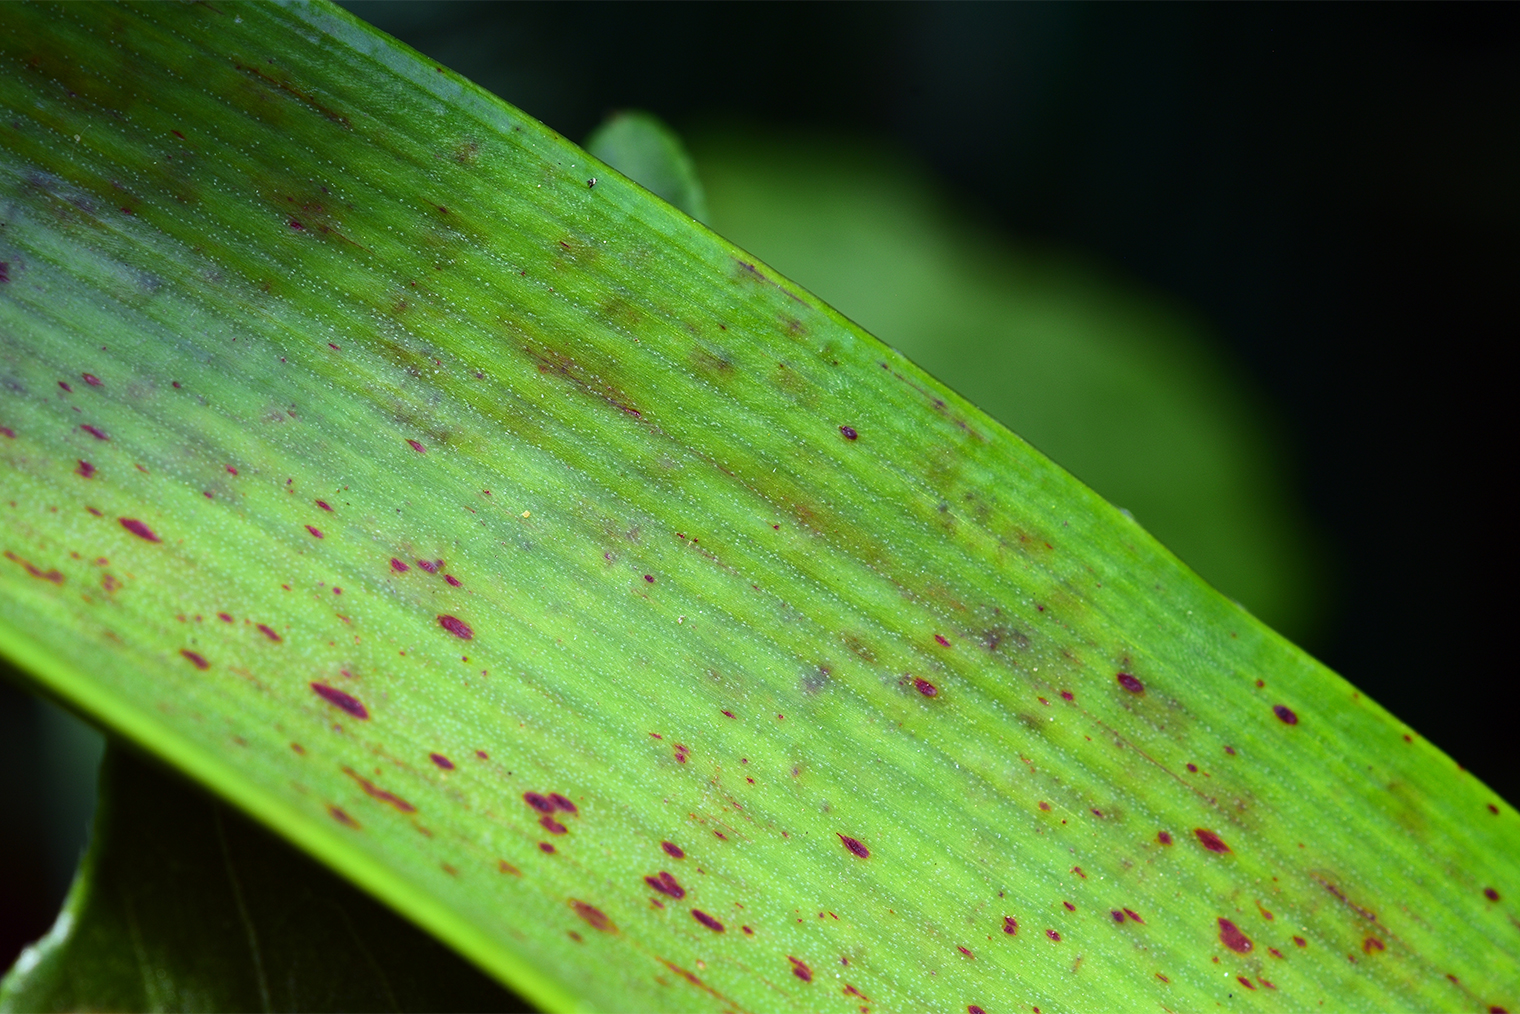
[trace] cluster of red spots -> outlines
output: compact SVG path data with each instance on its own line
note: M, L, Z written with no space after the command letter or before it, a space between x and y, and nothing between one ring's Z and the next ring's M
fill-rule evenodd
M209 661L203 656L196 652L188 649L181 649L180 654L189 661L199 670L204 670L209 669L210 665Z
M257 629L270 640L276 643L282 642L282 637L267 625L262 623L256 625Z
M689 748L682 744L674 744L673 751L676 761L682 764L686 763L690 752Z
M932 683L922 678L916 677L913 680L913 684L916 690L925 697L935 697L938 693L937 687Z
M867 847L860 841L852 837L836 832L836 835L840 838L841 842L846 849L857 857L864 859L869 857L870 853Z
M319 682L313 682L309 684L313 691L325 700L356 718L363 720L369 718L369 713L363 703L353 696L341 690Z
M1248 953L1253 949L1253 942L1242 933L1232 921L1219 916L1217 920L1219 931L1219 939L1226 947L1235 952L1243 954Z
M1046 929L1046 936L1051 940L1055 942L1061 942L1061 937L1059 932L1054 929Z
M1298 717L1292 710L1281 704L1273 706L1273 711L1277 718L1287 725L1296 725L1298 722Z
M75 473L86 479L93 477L97 470L94 465L82 459L78 459Z
M342 771L356 782L365 793L375 799L393 807L402 813L408 814L417 812L416 806L399 796L386 790L382 789L351 768L345 766Z
M467 640L473 638L473 632L471 627L463 621L451 615L443 614L438 616L438 621L441 627L460 639Z
M1011 916L1004 916L1002 929L1005 934L1010 935L1016 935L1018 930L1018 924L1015 918Z
M686 891L668 871L661 871L657 874L644 877L644 882L652 889L667 896L678 900L685 897Z
M309 533L314 537L320 539L324 538L324 534L320 530L309 524L305 526Z
M598 908L577 899L569 899L569 904L578 916L598 931L616 933L617 928L610 918Z
M1086 874L1082 870L1080 866L1074 866L1071 871L1077 875L1082 879L1086 879Z
M790 961L792 974L799 979L806 983L811 983L813 977L813 973L810 967L803 961L793 956L788 956L789 963Z
M161 542L160 538L145 524L139 520L127 518L120 518L119 521L123 528L140 538L153 543Z
M430 760L439 768L446 771L455 769L454 763L446 756L436 752L429 755Z
M662 849L671 857L677 859L685 859L685 853L683 849L671 842L664 840L661 844Z
M1201 828L1195 828L1194 833L1201 845L1209 851L1217 853L1229 853L1233 850L1213 831Z
M30 576L61 586L65 580L65 576L55 568L45 572L30 562L7 550L3 555L8 559L22 566Z
M109 439L108 435L93 425L83 424L79 428L96 439L104 441Z
M859 434L854 428L848 425L843 425L839 427L839 432L843 435L846 440L853 441L857 439Z
M1369 936L1364 939L1362 946L1364 953L1370 955L1376 952L1381 952L1386 949L1384 943L1376 937Z
M413 439L408 438L406 442L410 445L412 449L418 453L426 453L426 448L419 442Z
M694 919L714 932L724 932L724 926L720 921L702 911L694 908L691 913Z
M1115 675L1117 682L1126 690L1132 693L1139 694L1144 692L1144 686L1141 681L1131 674L1121 672Z
M565 834L569 830L552 816L557 812L563 812L578 816L578 810L572 801L558 793L551 793L546 796L537 792L530 791L523 793L524 802L542 815L538 823L546 830L553 834Z

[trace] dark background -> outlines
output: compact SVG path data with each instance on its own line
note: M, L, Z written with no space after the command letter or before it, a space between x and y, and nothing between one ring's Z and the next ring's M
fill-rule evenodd
M931 168L960 203L1019 237L1096 256L1201 310L1234 360L1271 400L1286 431L1298 488L1332 555L1331 610L1310 650L1512 801L1520 801L1517 710L1503 690L1514 678L1507 650L1509 526L1501 521L1500 479L1514 457L1501 451L1510 376L1498 350L1520 332L1515 295L1520 225L1520 5L1390 5L559 5L350 2L350 9L579 141L612 109L646 108L678 127L739 119L783 130L832 131L886 140ZM0 681L0 967L51 922L66 881L48 870L47 840L34 832L47 809L38 706Z

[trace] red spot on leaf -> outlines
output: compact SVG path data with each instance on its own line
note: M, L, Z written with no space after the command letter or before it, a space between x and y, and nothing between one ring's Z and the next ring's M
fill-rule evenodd
M453 587L460 587L461 583L457 578L452 575L445 575L445 581Z
M1283 705L1273 705L1273 713L1284 723L1290 725L1296 725L1298 722L1298 716L1290 709Z
M404 573L410 570L409 565L393 557L390 561L391 568L398 573Z
M1306 947L1306 941L1304 938L1294 935L1293 940L1296 946L1302 948Z
M870 853L867 847L857 839L836 832L845 848L853 854L863 859L869 857Z
M133 534L147 541L156 543L162 540L145 524L137 519L120 518L119 522L124 528Z
M330 816L335 820L349 827L356 829L360 828L360 824L339 807L330 804L327 809Z
M333 508L329 504L320 499L315 501L316 505L323 510L329 512L333 512Z
M540 850L548 854L552 854L556 852L555 846L547 842L540 842L538 846Z
M82 377L88 385L96 387L103 386L103 381L98 377L89 373L83 373Z
M1252 984L1250 980L1242 976L1237 976L1237 980L1246 988L1250 990L1255 990L1256 988L1254 984Z
M57 386L68 393L72 393L72 388L66 381L58 381Z
M325 700L353 716L361 720L369 718L369 713L363 704L356 698L341 690L319 682L313 682L309 684L313 691Z
M552 801L540 793L530 791L523 793L522 799L531 807L542 814L552 814L555 810Z
M668 841L663 841L661 845L664 851L673 858L678 859L685 859L685 852L678 846Z
M958 945L957 950L969 959L974 959L974 954L968 949L963 946Z
M1217 853L1228 853L1232 851L1229 846L1212 831L1201 828L1195 828L1194 833L1198 840L1207 850Z
M473 637L473 631L466 623L451 615L438 615L438 622L443 628L458 638L468 640Z
M282 637L276 632L268 626L264 624L258 624L257 629L269 639L274 642L278 643L282 641Z
M416 562L420 568L431 574L437 572L442 565L442 561L429 561L420 559Z
M839 426L840 433L849 441L853 441L857 439L859 434L853 427L846 425Z
M1069 691L1064 690L1060 692L1060 696L1067 701L1074 701L1074 695Z
M1111 916L1116 923L1123 923L1125 918L1124 913L1120 910L1111 910Z
M1158 832L1157 839L1162 846L1170 846L1172 843L1172 838L1168 831L1163 830Z
M323 532L309 524L305 526L309 533L316 538L320 539L324 538Z
M455 766L453 762L447 757L438 753L430 753L430 760L439 768L445 770L454 770Z
M643 881L655 891L676 899L684 898L686 891L676 880L672 875L665 871L661 871L656 875L646 876Z
M562 824L550 816L544 816L539 819L539 824L546 830L553 834L559 835L567 833L567 828Z
M1047 937L1053 941L1060 942L1061 938L1060 934L1054 929L1047 929L1046 932Z
M94 476L97 470L94 465L79 458L75 472L82 477L88 479Z
M1219 930L1219 939L1230 950L1243 954L1250 952L1253 948L1252 941L1243 934L1234 923L1227 919L1221 917L1217 919Z
M950 647L949 641L943 636L939 634L935 634L934 636L937 643L944 647Z
M1116 675L1116 680L1123 688L1132 693L1139 694L1144 692L1144 687L1141 681L1131 674L1121 672Z
M233 617L229 614L224 612L220 612L217 614L219 619L229 623L233 622Z
M1122 909L1126 915L1135 922L1144 923L1144 920L1134 911L1127 908Z
M1362 948L1366 954L1370 955L1385 950L1385 945L1381 940L1375 937L1369 936L1364 939Z
M550 793L548 798L552 803L556 810L568 813L572 815L578 815L578 810L574 803L562 794L556 793Z
M592 905L576 899L570 899L569 903L578 916L594 928L602 932L617 932L617 927L604 913Z
M187 649L181 649L180 654L194 665L198 670L204 670L209 669L210 664L205 657L194 651Z
M917 691L924 696L929 697L937 696L938 691L936 686L930 682L924 679L915 677L913 681L914 686Z
M1005 916L1003 922L1003 933L1010 935L1016 935L1018 928L1018 924L1015 918L1011 916Z
M349 767L341 769L359 785L364 792L374 798L393 807L403 813L415 813L417 808L409 802L395 794L380 788Z
M693 909L691 913L694 919L714 932L724 932L724 927L721 922L701 910Z
M413 439L408 438L406 442L411 446L413 450L419 453L426 453L426 448L419 442Z

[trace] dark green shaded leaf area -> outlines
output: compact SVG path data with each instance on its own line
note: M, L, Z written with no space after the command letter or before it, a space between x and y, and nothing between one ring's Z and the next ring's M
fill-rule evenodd
M515 1011L532 1009L439 943L241 814L131 751L112 746L102 767L102 796L91 845L55 930L22 958L0 988L0 1011Z
M50 693L199 781L545 1009L720 1011L1409 1010L1520 1008L1520 818L1407 726L1202 581L1137 523L936 379L776 271L530 118L328 6L218 3L0 6L0 648ZM1447 612L1420 636L1466 636Z

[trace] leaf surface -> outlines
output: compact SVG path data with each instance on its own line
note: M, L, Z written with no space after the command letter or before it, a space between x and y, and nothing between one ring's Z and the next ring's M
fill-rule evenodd
M5 514L0 646L54 692L230 799L545 1008L811 1010L1194 1008L1468 1009L1519 1003L1516 813L1408 728L1203 583L1133 522L952 392L788 281L545 128L329 6L0 7L0 200L0 508Z

